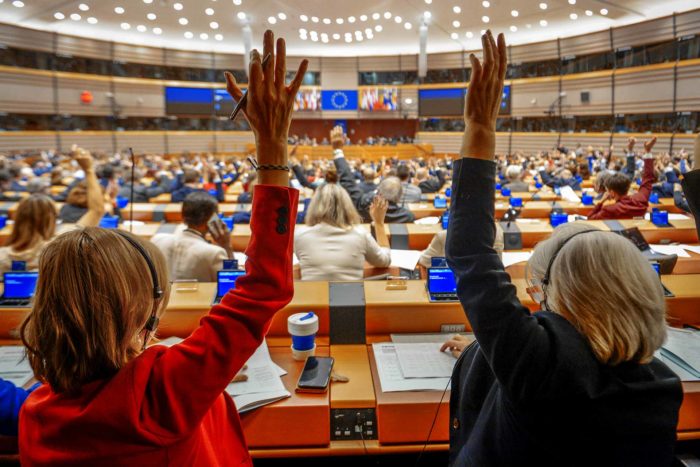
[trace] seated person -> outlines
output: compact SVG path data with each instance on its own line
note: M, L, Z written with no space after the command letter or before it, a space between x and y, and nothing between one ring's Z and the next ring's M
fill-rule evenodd
M358 185L363 193L368 193L373 192L377 189L377 185L375 182L377 175L376 171L370 167L365 167L362 172L363 181Z
M13 202L20 201L23 197L17 194L13 195L9 193L12 189L12 177L8 171L3 169L4 170L0 170L0 201L5 202Z
M142 173L137 168L134 172L134 180L132 181L132 174L129 169L124 175L124 183L119 190L117 196L123 197L131 200L131 191L133 182L133 203L147 203L153 198L168 192L172 185L172 180L165 174L160 174L158 185L147 187L142 182Z
M636 246L618 234L601 231L586 223L568 223L556 228L550 238L538 244L529 262L529 294L544 310L533 314L523 303L492 246L494 242L494 190L496 122L506 71L506 46L501 34L497 48L489 31L484 66L471 54L472 73L465 113L466 127L461 161L456 162L447 248L447 261L455 276L459 298L477 341L463 351L453 370L450 397L450 466L506 466L519 465L548 466L597 466L601 465L670 466L675 462L674 450L683 389L678 376L654 356L666 338L666 304L660 280Z
M90 211L91 196L95 198L92 200L96 203L98 198L104 206L102 211L104 216L105 213L112 215L113 211L113 203L108 200L101 185L99 185L99 180L95 191L91 195L87 180L81 180L72 187L69 192L64 204L59 211L58 218L61 222L68 223L76 223Z
M431 267L432 258L437 257L446 258L445 247L447 234L447 230L442 230L435 234L429 245L421 254L419 260L419 264L424 267L427 268ZM504 250L504 233L499 223L497 221L495 225L496 232L495 236L494 249L501 258Z
M17 387L13 382L0 379L0 435L16 437L18 433L18 426L20 409L30 394L36 389L41 386L41 382L33 385L28 389Z
M218 213L218 202L210 195L201 191L196 191L189 194L185 199L182 205L182 217L187 229L173 234L155 234L151 240L164 255L171 280L195 280L201 282L215 282L217 278L217 272L222 269L224 259L233 258L233 250L231 244L231 232L224 228L224 232L212 232L207 222ZM209 243L206 238L207 233L211 234L216 244Z
M694 217L699 238L700 236L700 168L698 168L697 158L700 157L700 133L696 137L694 145L695 169L686 173L681 183L690 213L694 216Z
M50 190L50 182L47 178L37 177L28 181L26 189L28 193L33 194L39 194L49 196L51 195Z
M430 176L429 170L425 167L421 167L416 172L416 180L418 183L418 187L422 193L438 193L446 183L446 176L444 171L440 169L436 169L435 173L435 177Z
M251 172L248 176L245 183L243 185L244 191L238 197L237 202L245 204L252 203L253 194L254 188L257 183L257 176L255 172Z
M606 192L602 199L594 208L588 218L592 220L617 219L629 219L644 216L646 212L654 178L654 159L651 152L656 142L655 137L644 143L645 150L643 179L638 192L632 195L628 195L631 183L630 179L622 173L615 173L606 178L605 182Z
M549 172L546 170L541 170L540 175L544 184L552 188L561 188L565 186L569 186L575 191L581 190L580 183L569 169L563 169L558 172L559 176L553 174L556 172Z
M420 202L422 193L420 188L412 183L411 182L411 171L407 164L400 164L396 170L396 174L401 182L402 191L402 195L400 199L400 204L404 206L409 203L413 203Z
M49 244L41 260L35 305L21 327L21 337L28 351L28 359L38 379L47 382L31 394L21 410L18 439L21 465L88 465L175 466L252 465L235 402L224 390L262 342L276 312L288 304L293 297L292 254L297 192L288 188L288 173L263 167L253 206L252 242L248 248L247 273L236 281L236 286L200 320L198 328L180 344L147 346L168 303L171 287L164 258L157 247L123 231L91 228L78 230L59 236ZM278 81L266 91L263 87L260 52L252 52L248 102L243 111L257 135L257 143L268 148L259 158L260 166L287 165L287 152L276 143L286 139L295 97L308 64L304 59L290 86ZM273 69L276 62L284 66L283 53L274 58L274 37L269 30L265 37L263 54L272 54L270 76L285 75ZM240 101L242 93L230 74L226 75L234 99Z
M385 230L384 218L388 204L378 196L370 208L377 238L376 242L369 232L359 227L361 219L357 213L347 192L335 183L328 183L318 188L311 201L306 216L306 223L310 228L296 231L294 245L294 250L299 262L302 280L313 280L336 281L359 280L363 278L365 261L376 267L384 268L389 266L391 262L389 243Z
M523 174L523 170L522 166L516 165L509 165L506 169L505 173L506 183L501 187L505 189L509 189L513 193L525 193L529 192L529 184L522 180Z
M690 213L691 211L690 207L683 191L681 183L675 183L674 186L673 196L674 200L674 205L679 209L686 213Z
M171 195L172 202L183 202L190 193L197 192L209 193L200 183L201 177L200 172L194 169L188 168L177 176ZM209 174L210 180L214 185L216 192L216 199L220 202L225 202L225 194L222 182L218 172L211 170Z

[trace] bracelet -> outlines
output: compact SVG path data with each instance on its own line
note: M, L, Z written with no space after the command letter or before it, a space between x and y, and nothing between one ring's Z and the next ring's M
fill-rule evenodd
M289 172L290 170L289 165L279 165L267 164L259 165L254 157L248 155L247 159L251 164L256 171L265 170L280 170Z

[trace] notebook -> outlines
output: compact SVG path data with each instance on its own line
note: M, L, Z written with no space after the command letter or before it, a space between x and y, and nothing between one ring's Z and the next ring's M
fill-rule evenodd
M35 292L36 286L38 279L38 272L6 272L4 275L4 292L0 300L0 307L29 307Z
M429 298L431 302L459 301L458 300L456 289L456 281L453 272L448 267L437 267L433 268L429 268L428 273L427 286Z
M213 304L219 304L224 296L230 290L235 287L235 283L237 279L245 274L245 271L241 270L223 270L217 272L217 293L215 298Z

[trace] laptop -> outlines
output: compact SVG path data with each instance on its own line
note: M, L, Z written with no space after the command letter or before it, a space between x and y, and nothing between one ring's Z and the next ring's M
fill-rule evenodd
M447 261L445 257L431 257L431 268L447 268Z
M451 302L458 301L458 298L456 290L456 281L453 273L450 268L444 267L428 268L427 281L427 288L430 302Z
M659 278L660 282L661 280L661 267L660 263L656 262L651 262L650 264L657 274ZM665 298L666 297L675 297L675 296L662 282L661 284L663 288Z
M643 236L641 232L637 227L634 227L615 232L630 240L650 262L657 262L661 272L661 274L672 274L678 259L677 255L667 255L655 252L651 248L649 244Z
M6 272L4 275L4 291L2 297L0 297L0 307L21 308L30 306L30 302L34 295L38 279L38 272Z
M217 272L217 293L215 298L213 304L219 304L226 293L230 290L235 287L235 283L238 278L245 275L245 271L241 270L223 270Z

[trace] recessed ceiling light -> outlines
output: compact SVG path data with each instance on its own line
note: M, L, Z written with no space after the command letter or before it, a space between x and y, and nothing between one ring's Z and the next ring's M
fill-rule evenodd
M125 11L123 7L117 6L119 7L115 7L114 10L116 14L124 14Z
M548 23L545 19L539 21L540 26L545 27L549 24Z
M142 25L137 25L136 29L140 32L145 32L147 30L146 26Z
M188 39L192 39L194 35L193 34L191 31L187 31L184 33L184 37Z
M205 9L205 14L210 16L214 15L215 11L214 12L213 8L209 8Z
M159 35L163 32L161 28L157 27L153 28L153 33L157 35Z
M180 3L174 3L173 6L174 9L178 11L182 10L183 9L183 5Z
M546 10L548 6L547 3L542 2L542 3L539 4L539 8L543 10Z
M351 17L348 17L347 21L350 23L354 23L356 22L356 18L353 16L349 16Z
M65 19L65 15L64 14L60 12L56 12L55 14L54 12L54 18L58 20L62 20Z
M150 4L154 1L152 0L144 0L142 1L146 4Z
M392 13L388 11L386 12L385 12L383 16L384 16L385 19L390 19L392 17Z
M374 13L372 16L373 19L375 20L379 20L381 15L378 13Z
M98 23L98 22L97 18L93 17L88 17L87 20L88 23L93 25Z
M455 6L453 7L453 11L456 15L457 14L461 13L461 8L459 6Z
M608 14L608 10L605 8L604 8L600 10L600 14L604 16Z
M90 9L88 5L84 3L80 3L78 7L81 11L88 11Z
M363 15L360 16L360 21L365 22L368 20L368 16L363 14Z
M181 19L180 17L178 21L180 25L187 25L189 22L187 18L182 17Z
M201 33L199 36L201 40L207 40L209 37L207 33Z
M285 19L286 21L287 17L285 13L281 12L279 13L277 14L279 15L277 15L279 19L284 21Z
M317 23L319 22L319 18L315 16L312 16L311 19L312 22Z
M571 5L575 5L577 2L577 0L568 0L568 3Z
M428 20L432 17L432 13L429 11L425 11L423 14L423 18L426 20Z
M382 32L383 28L382 25L376 25L374 28L375 31L378 32Z
M238 12L237 14L237 18L241 20L245 20L246 18L246 13L244 12Z
M511 16L514 17L518 17L519 15L519 14L518 10L512 10L511 12Z
M323 43L328 43L329 41L329 39L327 35L323 35L322 34L321 39Z
M311 40L314 42L318 42L319 39L317 35L315 36L311 36Z
M350 36L346 36L344 40L345 40L346 43L351 43L352 41L352 37Z
M483 28L480 32L481 37L482 36L485 35L487 31L484 29Z
M410 22L406 22L404 25L404 27L407 31L408 30L412 29L412 24Z
M452 26L456 28L458 28L462 25L461 24L459 21L455 20L452 22Z
M454 32L452 34L451 32L451 37L453 40L457 40L458 38L458 33Z
M157 16L153 13L148 13L147 15L147 19L152 21L155 20L156 20Z
M571 20L576 20L578 17L579 16L575 13L572 13L569 15Z
M431 4L432 2L432 0L425 0L426 5L427 4Z
M481 17L482 21L482 22L487 23L489 23L490 19L488 16L485 15Z
M402 18L401 16L398 16L394 17L395 22L398 24L400 24L402 22Z
M490 2L486 0L482 1L482 6L485 8L489 8L490 6Z
M276 24L277 20L276 18L277 17L271 16L267 18L268 22L268 23L272 24Z
M214 21L211 21L209 25L211 29L218 29L219 27L219 26L218 22Z
M217 41L222 41L224 37L223 36L222 34L217 34L214 36Z
M593 14L594 13L590 10L586 10L585 13L588 16L592 16Z
M369 34L372 33L372 29L371 28L367 28L364 30L365 34Z
M510 27L510 31L513 32L517 32L518 28L514 25L513 25L511 26Z
M70 15L71 20L76 21L80 21L81 19L81 15L77 13L74 13Z
M122 22L120 25L120 27L124 30L128 30L132 27L131 26L130 24L126 22Z
M19 0L14 0L16 1L13 1L12 5L18 8L20 8L24 7L25 3Z
M307 34L308 31L304 28L300 28L299 31L300 34L305 34L303 35Z
M242 0L233 0L234 5L237 5L238 6L242 4Z
M332 36L334 40L339 40L341 36L340 35L339 33L334 33Z
M309 18L308 17L307 15L300 15L300 20L303 22L307 22Z
M467 31L465 34L466 37L471 39L472 37L473 39L473 33L471 31Z
M404 101L405 104L410 105L413 103L413 99L409 98L405 98Z

